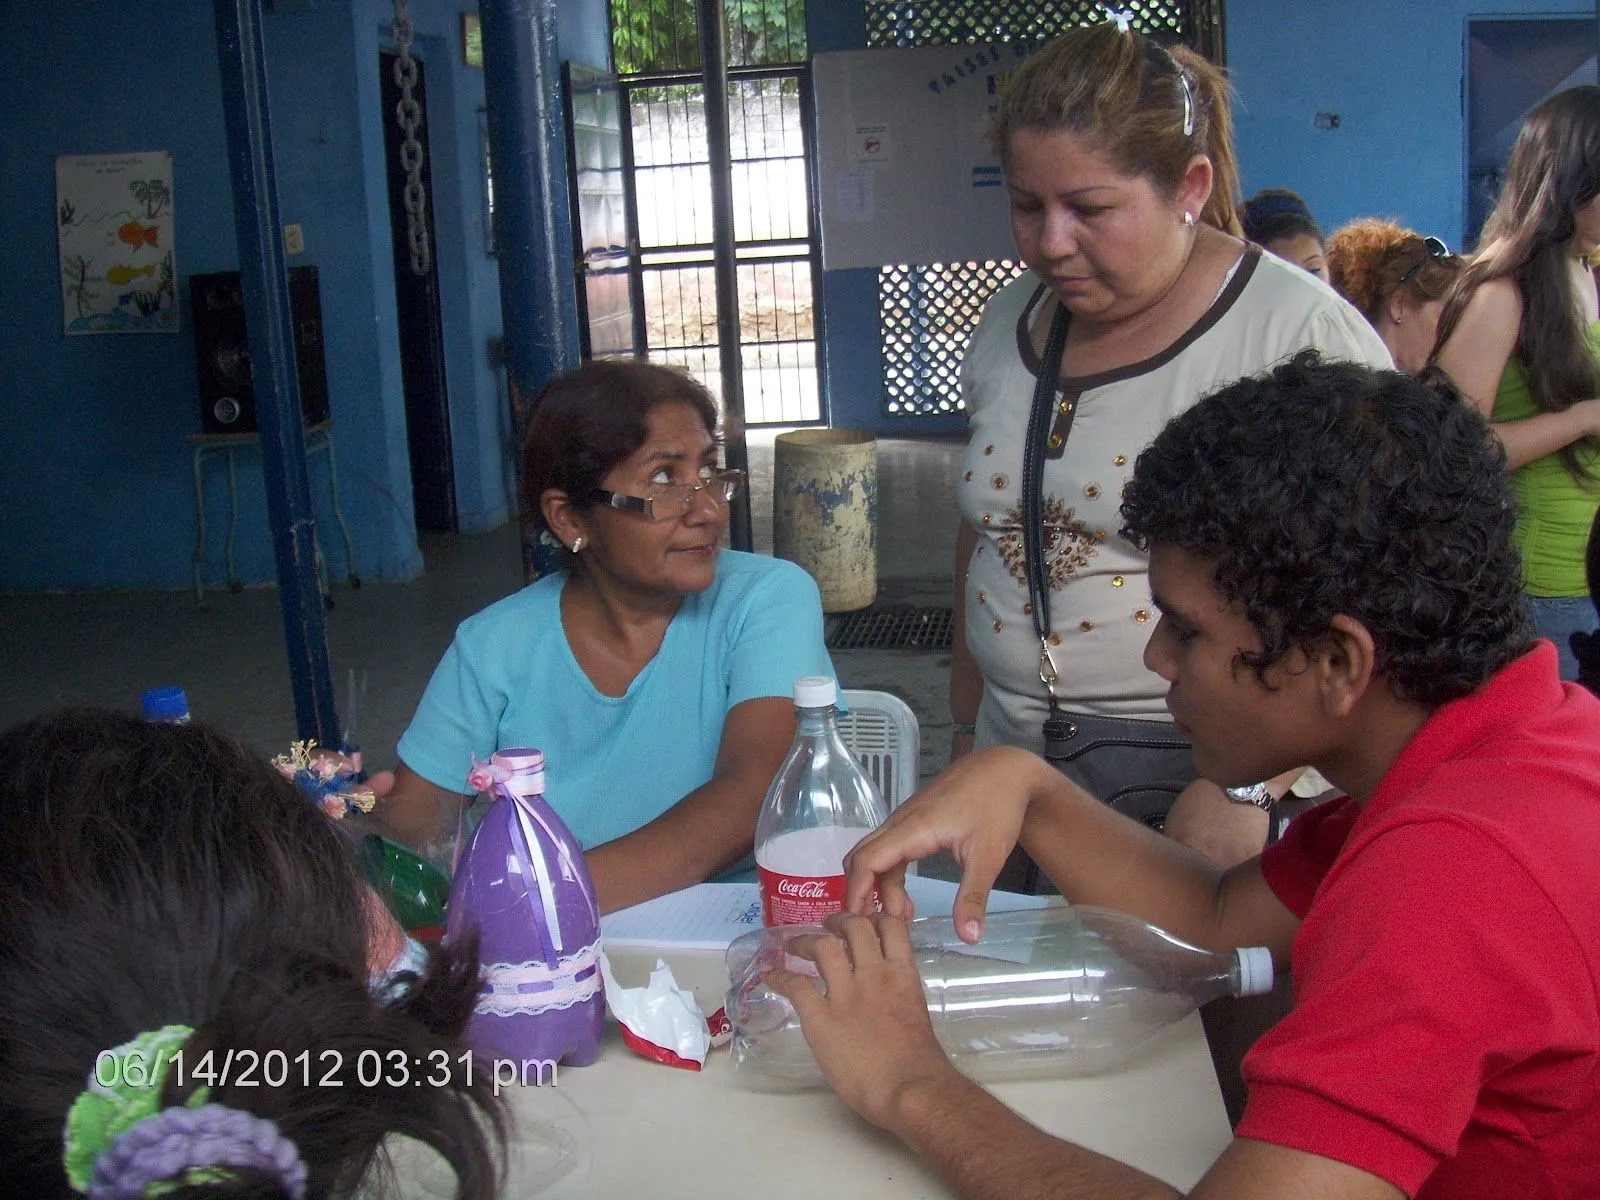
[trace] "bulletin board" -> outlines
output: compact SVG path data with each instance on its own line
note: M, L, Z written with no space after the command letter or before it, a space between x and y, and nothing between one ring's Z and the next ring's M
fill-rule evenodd
M823 53L813 59L823 263L825 269L996 260L1015 257L999 162L988 146L988 126L1007 81L1033 47L1030 43L998 43L987 45L893 48Z

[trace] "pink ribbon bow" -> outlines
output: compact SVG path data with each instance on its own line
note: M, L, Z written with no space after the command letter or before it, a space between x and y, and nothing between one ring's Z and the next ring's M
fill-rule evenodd
M511 770L493 761L485 762L473 757L473 765L467 777L468 787L475 792L487 791L497 784L507 782L511 777Z

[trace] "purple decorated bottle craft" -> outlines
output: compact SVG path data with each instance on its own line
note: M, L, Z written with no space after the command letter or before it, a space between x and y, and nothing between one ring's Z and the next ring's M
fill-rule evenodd
M486 774L475 768L472 784L492 782L495 798L460 857L451 888L446 939L459 938L475 927L479 933L484 986L466 1035L482 1055L525 1063L589 1065L599 1052L605 1003L599 969L599 911L593 884L578 842L544 798L544 757L538 749L514 748L495 752Z

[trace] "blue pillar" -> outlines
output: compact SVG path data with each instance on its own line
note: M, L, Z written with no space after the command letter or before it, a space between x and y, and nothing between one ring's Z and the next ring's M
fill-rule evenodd
M215 0L215 21L236 225L269 520L274 551L299 737L336 746L339 737L322 601L315 565L314 514L307 475L290 306L282 250L259 0Z
M495 227L507 363L512 400L522 414L549 378L579 365L579 346L564 126L561 97L555 0L481 0L486 99L495 191ZM530 542L528 513L522 513L524 566L530 577L550 570L550 557Z

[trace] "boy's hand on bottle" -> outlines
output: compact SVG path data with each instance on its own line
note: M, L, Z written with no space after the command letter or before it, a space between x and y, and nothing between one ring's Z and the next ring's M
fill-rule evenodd
M952 911L959 937L974 944L981 936L989 893L1009 854L1018 841L1029 802L1025 769L1037 765L1037 757L1014 747L993 747L963 756L893 812L886 823L858 843L845 860L847 874L846 911L863 915L872 913L874 891L884 914L910 921L915 911L904 886L905 864L943 850L951 852L964 870Z
M920 1086L964 1082L935 1039L905 922L882 914L866 918L839 913L825 923L831 935L796 940L788 950L815 963L827 990L821 995L808 976L784 970L769 971L763 981L793 1005L806 1040L826 1078L845 1103L873 1124L894 1131L901 1115L901 1100Z

